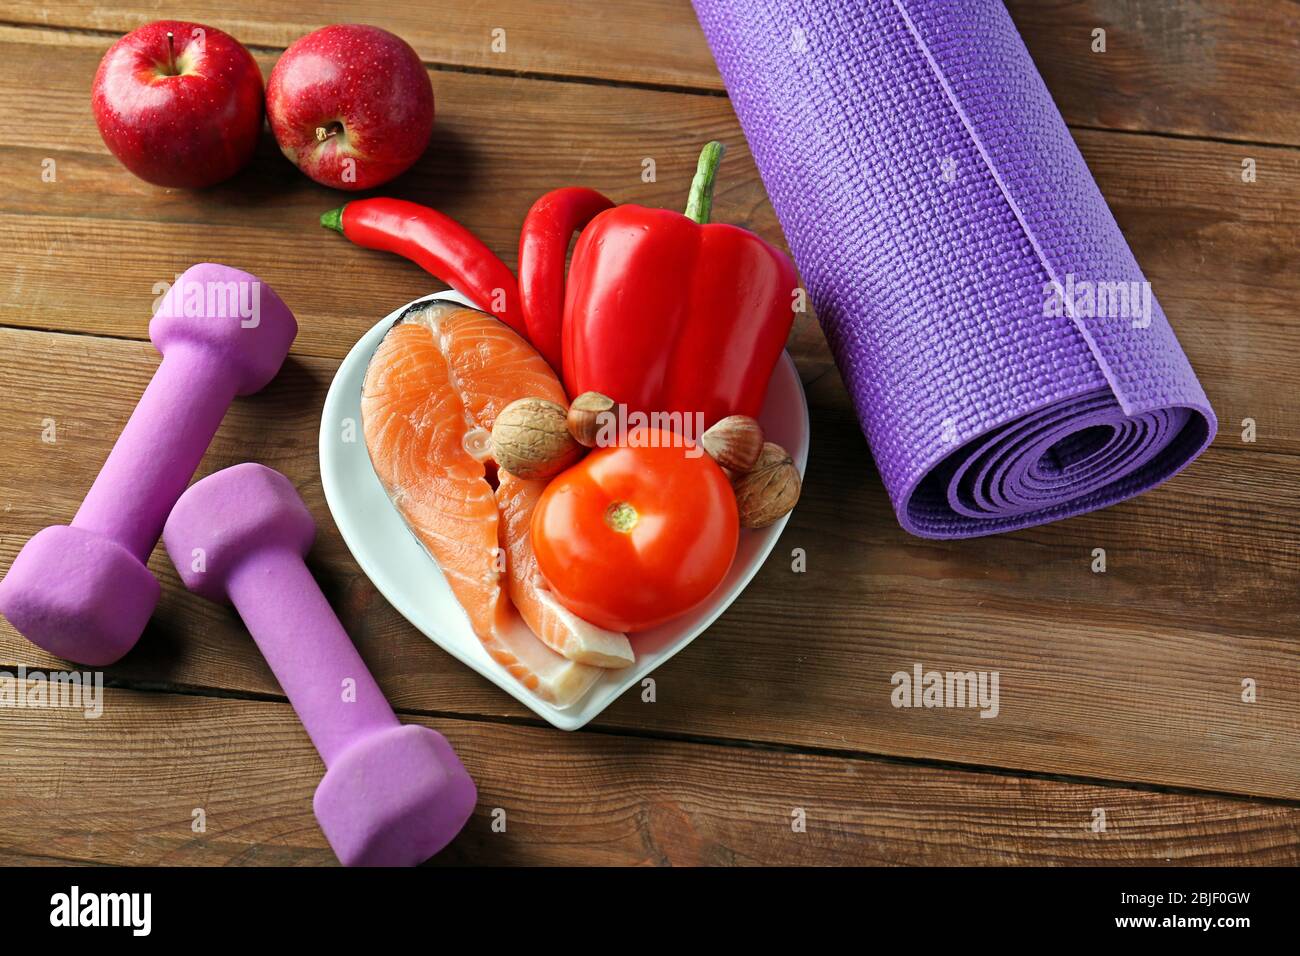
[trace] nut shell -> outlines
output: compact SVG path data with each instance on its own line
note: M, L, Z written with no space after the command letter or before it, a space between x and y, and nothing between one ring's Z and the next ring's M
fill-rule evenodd
M736 495L741 527L753 529L767 527L791 511L799 499L801 491L801 477L789 454L782 447L770 442L765 442L753 467L749 472L735 478L732 485Z
M742 475L748 472L755 466L764 445L764 438L761 426L752 416L732 415L720 420L705 431L701 438L701 444L706 452L721 466L729 472Z
M530 479L551 477L577 461L584 451L569 433L567 426L567 410L554 402L538 398L523 398L509 404L498 415L493 425L491 438L492 456L500 468L520 478Z
M595 447L605 415L614 412L614 400L603 394L592 390L578 395L572 402L568 411L567 425L570 435L581 445L588 448Z

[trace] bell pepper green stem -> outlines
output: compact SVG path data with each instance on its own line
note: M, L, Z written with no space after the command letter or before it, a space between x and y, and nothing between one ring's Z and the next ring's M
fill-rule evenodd
M344 207L341 206L321 214L319 221L321 226L343 233L342 216Z
M725 151L725 146L717 141L711 141L704 146L699 158L696 172L691 185L685 212L687 217L700 224L708 224L711 214L713 194L717 170Z

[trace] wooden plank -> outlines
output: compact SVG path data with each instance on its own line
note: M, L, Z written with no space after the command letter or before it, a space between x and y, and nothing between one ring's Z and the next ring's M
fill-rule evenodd
M1224 0L1129 2L1122 0L1010 0L1009 10L1063 115L1071 124L1300 145L1300 115L1293 109L1295 89L1300 85L1300 16L1286 0L1257 0L1248 4ZM282 49L303 34L331 22L373 23L400 34L430 65L516 74L595 79L718 93L724 88L688 0L624 0L615 4L594 0L482 0L474 4L440 3L434 13L426 1L400 0L364 5L351 0L323 0L306 8L289 0L235 6L215 0L194 0L183 15L228 31L248 45ZM135 0L109 6L90 0L67 0L53 7L38 0L11 0L4 18L8 22L104 31L96 40L101 49L115 36L168 13L153 0ZM1106 52L1094 52L1094 29L1106 30ZM494 29L505 30L505 50L493 52Z
M809 389L817 435L803 500L773 557L738 602L699 641L656 673L657 703L629 694L601 717L601 726L904 756L1292 798L1300 797L1299 665L1292 648L1299 621L1300 557L1294 547L1300 458L1224 441L1174 482L1128 503L1048 527L971 541L935 542L908 537L898 528L833 372ZM157 362L145 343L0 329L6 362L0 366L0 442L9 452L0 463L0 567L6 568L23 541L45 524L69 519ZM296 360L265 394L235 403L203 465L204 472L253 458L291 475L322 527L310 561L388 696L401 707L428 713L527 716L513 700L438 650L399 617L356 568L328 518L316 474L316 417L334 365L326 359ZM164 581L165 597L139 648L109 672L118 679L272 694L278 689L233 615L183 592L160 550L151 565ZM890 676L917 663L930 670L998 670L1002 689L1001 714L991 721L969 711L894 709ZM5 625L0 628L0 662L46 664L51 661ZM808 572L792 574L789 555L795 546L807 550ZM1259 685L1257 703L1243 703L1240 684L1248 677ZM1096 546L1109 552L1105 575L1089 570ZM52 446L40 440L45 419L56 422L58 439Z
M478 806L466 830L436 861L443 864L694 865L725 864L1077 864L1082 863L1293 864L1300 860L1300 807L821 756L451 720L420 720L448 736L480 788ZM77 860L155 865L214 864L310 865L334 862L311 812L311 796L324 770L287 704L150 694L109 688L100 718L92 722L72 710L0 709L0 746L8 782L0 798L0 854L30 853ZM195 810L203 810L205 832L194 833ZM1097 811L1104 811L1105 832L1093 832ZM791 825L802 811L803 833Z
M1162 132L1273 143L1300 144L1300 116L1294 108L1296 87L1300 85L1300 14L1294 4L1281 0L1240 3L1229 0L1143 0L1009 0L1007 6L1050 92L1068 123L1114 129ZM1105 30L1105 52L1094 52L1094 30Z
M340 359L371 323L395 306L441 285L405 260L356 248L319 228L317 216L344 198L299 176L267 140L253 167L227 185L199 193L151 188L125 172L106 151L85 115L85 91L98 53L84 44L65 50L39 104L25 95L27 78L47 61L48 50L21 37L0 44L1 164L15 171L0 204L0 241L8 251L11 269L0 280L0 324L143 338L155 288L195 261L210 259L247 267L275 287L304 319L295 352ZM1300 449L1300 417L1292 412L1300 386L1300 356L1289 344L1294 302L1300 297L1300 153L1287 149L1251 148L1259 179L1241 182L1241 147L1085 131L1078 134L1080 146L1228 428L1239 434L1245 417L1257 421L1261 449ZM779 244L782 235L734 118L722 100L667 93L448 73L440 78L464 107L448 107L438 143L416 170L394 184L393 193L437 206L470 226L510 263L514 263L519 224L532 199L556 185L585 181L622 201L679 206L700 141L719 135L730 147L714 212ZM825 373L832 363L814 321L804 316L790 345L806 381ZM41 181L41 161L56 159L59 182ZM644 157L656 160L657 182L640 181ZM1260 357L1267 357L1269 389L1259 388ZM602 130L598 147L590 138L593 127ZM322 284L322 262L334 281Z
M71 865L97 865L83 860L73 860L27 853L19 851L12 852L6 851L0 851L0 865L7 868L20 867L65 867Z
M1300 163L1294 151L1082 132L1079 141L1226 423L1216 449L1173 485L1100 514L992 540L939 544L906 538L894 523L824 346L811 321L801 322L792 345L809 390L819 437L804 503L761 578L707 636L656 674L658 703L624 698L600 722L607 733L568 735L519 723L527 712L417 636L359 574L328 521L315 475L318 407L338 358L375 317L433 284L413 267L336 242L341 289L320 287L325 246L304 239L336 194L307 183L265 142L254 167L229 186L201 194L155 190L126 175L103 149L87 116L85 86L108 37L0 28L1 159L12 187L0 200L0 236L17 264L0 294L0 324L141 338L154 283L200 258L226 259L264 274L308 321L288 369L266 395L238 403L202 470L256 457L291 474L323 525L311 562L386 691L400 706L427 713L505 716L507 724L439 718L484 788L479 814L444 863L1297 863L1296 806L858 759L884 754L1298 799L1297 579L1298 373L1289 327L1295 299ZM0 792L0 861L314 864L333 860L309 812L319 764L285 704L111 690L112 710L88 729L77 714L0 710L0 755L17 784ZM779 241L779 230L723 99L526 79L501 73L588 76L556 61L538 68L458 63L498 75L435 72L442 115L439 148L394 189L463 217L510 261L521 213L560 171L635 202L677 206L699 141L727 129L736 176L719 199L718 214ZM1228 13L1212 2L1175 17L1125 3L1012 4L1068 119L1086 125L1294 143L1295 13L1275 3ZM145 343L2 329L7 365L0 370L0 568L43 523L68 518L157 361ZM109 676L154 687L195 686L238 695L279 693L233 615L184 595L161 553L151 562L166 584L164 602L141 647ZM929 669L998 669L1003 690L999 716L891 708L889 674L918 662ZM1113 57L1078 62L1095 12L1105 13ZM0 663L49 661L0 624ZM759 750L620 735L620 730L762 743ZM201 839L188 830L196 792L222 824ZM693 86L634 72L635 56L611 79L657 86ZM1246 446L1236 436L1242 417L1260 422L1260 442ZM809 573L792 575L785 552L806 548ZM492 833L488 806L507 809L509 833ZM1269 26L1221 56L1216 41ZM1239 182L1245 155L1260 163L1259 183ZM47 97L29 97L32 70L51 80ZM808 811L808 834L790 833L792 807ZM638 179L645 154L659 162L658 183ZM1087 570L1097 546L1109 551L1105 576ZM58 160L59 183L40 182L45 157ZM613 146L589 147L590 132L613 130ZM1107 810L1108 833L1090 832L1095 808ZM1242 680L1258 681L1259 701L1241 701ZM47 71L52 45L73 69ZM59 428L53 446L39 441L47 417ZM1253 90L1245 106L1231 98L1244 83Z
M306 5L289 0L260 0L256 3L223 3L218 0L193 0L181 11L170 10L153 0L134 0L105 7L90 0L65 0L57 5L42 4L36 0L17 0L6 5L5 22L104 31L100 46L142 24L167 17L186 19L225 30L248 46L283 49L304 34L332 23L361 23L379 26L401 35L427 64L508 73L535 74L719 91L723 85L688 0L621 0L617 4L592 0L479 0L473 3L390 0L369 3L352 0L322 0Z

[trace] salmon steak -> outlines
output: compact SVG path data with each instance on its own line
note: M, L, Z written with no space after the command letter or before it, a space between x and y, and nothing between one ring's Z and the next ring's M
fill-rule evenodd
M362 429L369 456L383 488L413 534L438 565L488 655L531 691L559 708L576 703L607 668L631 665L634 656L626 636L598 628L561 607L538 571L529 535L533 507L547 482L523 480L497 470L491 455L490 428L501 410L515 400L532 396L568 406L563 386L544 359L522 337L490 315L450 303L430 302L409 309L389 330L369 362L362 389Z

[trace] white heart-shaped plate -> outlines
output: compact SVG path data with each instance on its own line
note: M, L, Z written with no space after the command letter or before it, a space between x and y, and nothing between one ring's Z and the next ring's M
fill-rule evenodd
M743 530L735 560L726 578L707 602L690 613L631 637L637 660L631 667L607 671L580 701L563 710L538 699L487 655L438 567L411 532L390 501L372 467L362 436L360 402L364 376L371 356L397 318L417 302L441 300L472 305L456 292L441 292L408 303L378 322L350 351L333 379L323 407L319 445L321 478L328 505L339 530L361 569L396 610L440 647L493 682L559 729L574 730L585 725L628 689L693 641L737 598L773 548L788 518L760 530ZM806 465L809 442L809 422L805 395L792 359L784 352L773 374L760 420L767 438L788 449L802 475Z

